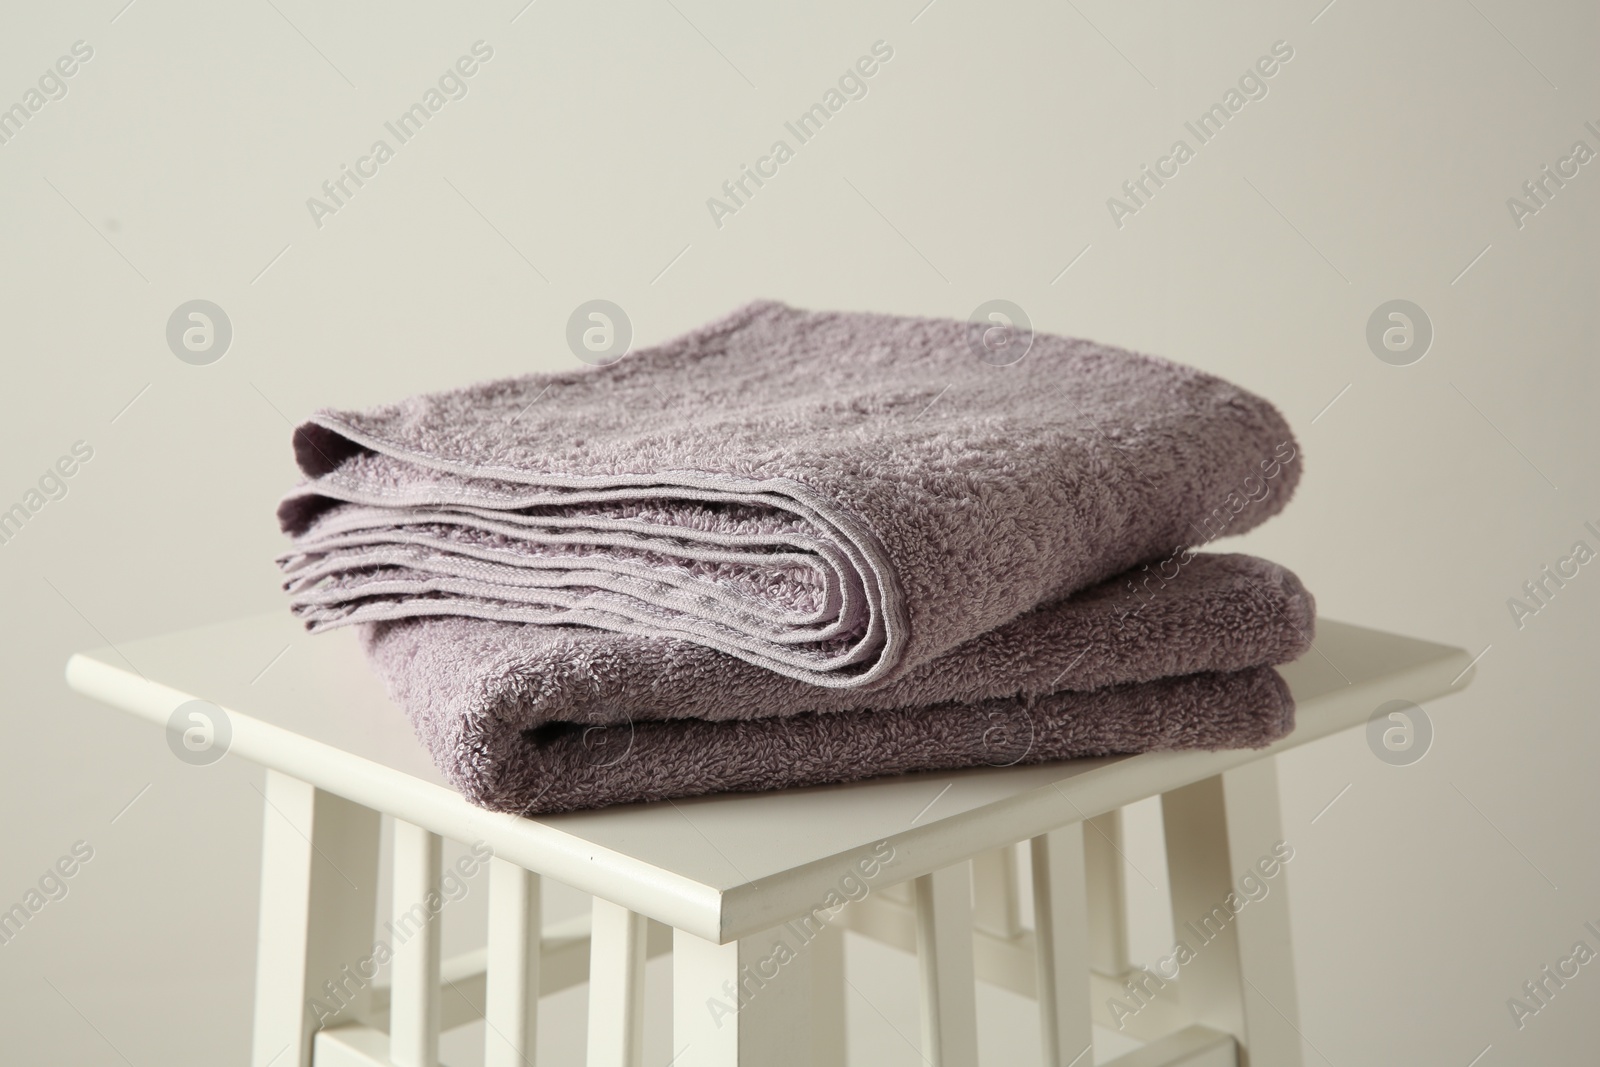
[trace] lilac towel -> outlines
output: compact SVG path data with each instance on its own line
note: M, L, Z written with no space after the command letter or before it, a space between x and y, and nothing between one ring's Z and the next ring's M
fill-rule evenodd
M359 413L321 411L295 432L295 455L308 480L284 500L278 514L295 547L282 561L296 612L312 627L440 616L597 628L624 637L696 645L818 688L883 687L1034 608L1181 548L1251 528L1282 509L1299 477L1296 447L1283 418L1266 402L1209 374L1085 341L1039 335L1021 362L996 368L973 355L966 323L855 313L811 313L765 301L610 366L500 381Z
M830 783L908 771L1022 763L1173 748L1260 747L1284 735L1292 727L1294 703L1271 665L1292 660L1310 646L1315 604L1289 571L1250 557L1196 555L1159 590L1134 587L1138 572L1108 581L1074 598L1035 609L872 692L809 686L691 642L577 627L528 625L446 616L373 623L362 628L369 657L448 779L472 802L501 811L543 813L708 793Z

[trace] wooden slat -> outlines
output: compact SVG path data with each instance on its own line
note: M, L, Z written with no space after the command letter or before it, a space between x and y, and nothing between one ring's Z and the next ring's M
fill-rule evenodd
M1084 826L1080 822L1031 839L1037 985L1044 1067L1092 1067L1088 910L1085 892Z
M646 956L647 918L596 896L592 908L587 1067L641 1067L643 1044L644 968Z
M1127 898L1127 866L1122 843L1122 810L1118 809L1089 819L1084 831L1087 901L1092 917L1089 948L1091 966L1099 973L1110 976L1120 975L1129 969Z
M804 950L810 957L811 982L810 1015L813 1067L841 1067L846 1061L847 1032L846 1017L845 928L837 919L821 928Z
M1015 845L979 853L972 859L973 879L973 911L975 928L1001 937L1015 937L1023 931Z
M439 911L443 899L440 892L442 838L405 821L395 820L393 850L392 984L390 1002L390 1057L395 1067L438 1067L440 1020L440 962Z
M514 864L497 858L491 860L485 1001L485 1067L529 1067L535 1060L541 955L541 913L539 877Z
M542 941L539 972L540 997L544 997L588 982L590 958L589 915L583 914L550 926ZM484 1017L487 985L488 953L485 947L441 959L441 1030L446 1032L457 1027L473 1023ZM358 1017L362 1023L387 1033L388 1021L389 988L386 984L372 987L372 1006ZM672 929L651 921L647 938L647 957L653 959L671 951Z
M918 959L920 976L923 1056L934 1067L977 1067L975 987L970 877L969 866L964 862L917 878L914 887Z
M1184 1029L1117 1058L1100 1067L1240 1067L1237 1045L1232 1035L1195 1025ZM1274 1067L1270 1061L1259 1061L1259 1067Z

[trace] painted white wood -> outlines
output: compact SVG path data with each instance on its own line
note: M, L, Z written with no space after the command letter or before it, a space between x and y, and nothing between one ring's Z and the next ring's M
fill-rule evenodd
M393 1062L389 1057L389 1037L385 1032L363 1025L346 1025L320 1031L315 1036L315 1067L392 1067Z
M440 1029L440 933L442 838L417 826L395 819L393 844L392 917L388 928L393 954L390 1000L390 1057L395 1067L437 1067Z
M1013 845L980 853L972 858L973 886L973 912L975 928L1003 937L1016 937L1023 931L1016 850Z
M934 1067L977 1067L977 1047L970 870L965 862L917 878L914 889L922 1028L922 1056Z
M1093 1067L1090 990L1088 905L1085 883L1085 834L1083 824L1078 822L1032 839L1030 845L1035 931L1036 985L1041 1027L1042 1061L1045 1067Z
M1196 1021L1236 1036L1244 1065L1298 1067L1304 1064L1288 915L1288 867L1278 862L1274 849L1294 846L1282 837L1275 763L1268 759L1186 787L1164 797L1175 926L1179 940L1194 949L1196 959L1181 968L1179 980L1156 993L1157 997L1176 996ZM1242 882L1250 874L1266 893L1253 901ZM1260 864L1274 875L1267 878Z
M974 933L974 968L979 979L1028 998L1037 998L1036 957L1032 930L1014 939L1003 939L981 930ZM1139 1041L1151 1041L1191 1024L1192 1020L1172 998L1153 1001L1134 1017L1123 1019L1121 1027L1108 1009L1108 1001L1127 995L1121 982L1091 971L1089 976L1093 1022ZM889 894L878 894L846 908L840 921L853 931L909 953L916 953L915 913L910 904L892 899Z
M1154 796L1120 808L1121 842L1128 872L1124 878L1125 952L1134 965L1159 959L1169 953L1174 941L1160 796Z
M1127 880L1130 874L1124 845L1122 812L1120 808L1089 819L1084 834L1087 900L1090 915L1094 917L1090 933L1090 964L1096 971L1109 976L1119 976L1129 969L1127 895Z
M592 914L587 1059L588 1067L641 1067L643 1051L644 967L646 956L647 918L597 896L593 901Z
M1299 704L1295 734L1262 751L1171 752L1010 768L980 768L939 776L911 775L817 789L726 796L533 819L482 811L447 788L368 670L351 634L342 631L308 638L289 617L275 615L122 645L145 674L137 674L111 649L72 657L66 676L74 689L164 725L172 709L188 699L205 698L226 709L233 727L232 752L453 839L486 842L497 856L720 943L763 930L826 897L838 869L883 840L895 849L896 861L876 882L879 887L960 862L977 852L1020 840L1231 769L1363 722L1377 704L1398 697L1420 702L1461 687L1470 656L1456 649L1329 621L1318 623L1318 651L1283 669ZM248 683L282 651L282 657L255 686Z
M810 1022L813 1067L842 1067L847 1057L845 931L843 924L836 920L821 927L804 950L808 955L811 975Z
M490 892L486 956L487 966L485 997L485 1067L526 1067L533 1063L536 1047L541 951L541 898L539 876L496 857L490 861Z
M268 770L264 787L261 897L258 933L255 1008L251 1061L254 1067L309 1067L313 1034L319 1025L354 1019L365 1007L366 981L352 970L371 954L377 891L379 814L275 770Z
M1305 1063L1289 916L1292 860L1269 879L1264 873L1273 869L1274 849L1291 849L1295 846L1283 834L1276 759L1265 759L1222 774L1227 836L1235 879L1255 866L1260 883L1268 889L1266 895L1244 907L1236 921L1245 1032L1243 1057L1249 1064L1297 1067Z
M1100 1067L1242 1067L1233 1035L1195 1025L1112 1060ZM1272 1067L1272 1060L1259 1062L1258 1067Z
M539 996L544 997L588 982L590 957L589 916L583 913L546 928L540 953ZM441 1031L448 1031L484 1018L481 1008L487 1001L488 949L480 948L441 959ZM372 1007L358 1017L364 1024L387 1034L389 994L388 985L373 985L372 990ZM647 957L653 959L671 951L671 929L651 921L647 938Z
M1128 970L1166 955L1173 944L1170 897L1167 890L1167 869L1159 797L1150 797L1089 820L1084 830L1091 937L1091 965L1098 973L1124 981Z
M1244 1031L1236 924L1226 903L1235 879L1229 852L1220 775L1166 793L1163 798L1175 930L1178 941L1192 952L1195 958L1180 967L1178 981L1161 984L1161 976L1145 980L1152 998L1180 1000L1188 1014L1199 1023L1242 1039ZM1122 999L1126 1009L1141 1011L1139 997L1131 993Z
M726 944L715 944L683 930L675 930L673 948L673 1064L700 1067L810 1067L826 1061L813 1058L810 998L814 987L810 970L815 961L806 937L814 936L789 924Z

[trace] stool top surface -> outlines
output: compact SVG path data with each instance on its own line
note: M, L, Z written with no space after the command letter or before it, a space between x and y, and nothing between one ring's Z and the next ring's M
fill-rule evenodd
M1315 649L1281 670L1298 701L1295 732L1264 750L1164 752L1013 767L922 773L823 787L705 797L523 819L476 809L445 784L401 711L390 702L348 629L311 637L284 611L79 653L67 663L68 685L87 695L165 726L180 705L204 700L226 711L227 758L242 757L457 840L485 842L497 856L717 942L746 935L817 908L868 855L893 849L893 860L875 874L881 885L920 875L972 856L1185 785L1365 722L1383 703L1397 699L1419 703L1460 689L1472 675L1471 658L1461 649L1333 621L1319 620Z

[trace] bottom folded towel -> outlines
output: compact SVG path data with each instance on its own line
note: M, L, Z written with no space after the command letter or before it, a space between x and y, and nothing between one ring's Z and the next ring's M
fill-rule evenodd
M1291 572L1251 556L1195 555L1179 575L1156 590L1126 575L1027 614L931 661L896 683L874 690L819 689L697 645L582 628L432 616L362 626L368 656L450 782L474 803L494 810L537 814L721 792L824 784L913 771L999 766L1169 749L1261 747L1288 733L1293 724L1293 696L1272 666L1294 659L1310 646L1315 603Z
M1286 685L1274 669L1265 667L1226 673L1208 673L1052 696L890 711L811 713L738 721L673 720L604 727L539 728L523 736L511 730L497 738L501 751L491 752L493 776L457 782L475 802L488 808L534 814L728 791L762 790L850 781L902 772L1027 764L1069 758L1172 749L1261 747L1290 732L1294 706Z

